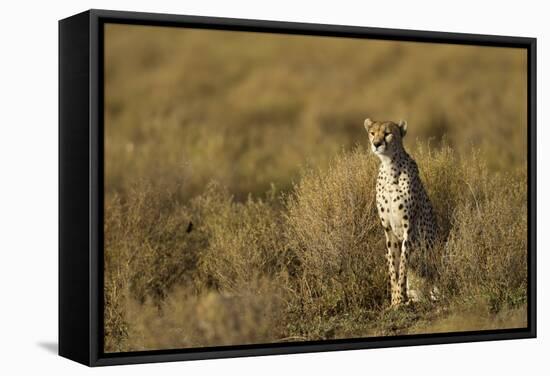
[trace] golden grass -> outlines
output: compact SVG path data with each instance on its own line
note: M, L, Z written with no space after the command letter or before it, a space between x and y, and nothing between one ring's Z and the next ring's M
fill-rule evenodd
M526 53L511 49L179 29L108 25L106 30L105 177L105 351L123 351L338 338L524 326L527 287L526 116ZM417 162L442 229L441 244L427 262L443 295L438 303L424 302L396 311L386 311L388 303L383 237L373 206L377 162L368 150L362 122L366 116L382 119L406 118L410 124L405 144Z

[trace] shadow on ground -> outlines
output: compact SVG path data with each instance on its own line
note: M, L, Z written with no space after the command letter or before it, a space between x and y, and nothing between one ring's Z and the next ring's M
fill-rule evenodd
M37 346L45 350L46 351L56 355L58 354L58 343L56 342L50 342L44 341L46 342L39 342L38 341Z

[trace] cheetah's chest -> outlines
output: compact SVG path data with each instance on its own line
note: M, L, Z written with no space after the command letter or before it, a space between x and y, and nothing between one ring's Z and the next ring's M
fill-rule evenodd
M393 171L390 169L389 171L383 170L380 171L377 183L377 199L378 213L384 228L391 229L394 234L401 240L409 223L410 199L411 194L409 178L407 174Z

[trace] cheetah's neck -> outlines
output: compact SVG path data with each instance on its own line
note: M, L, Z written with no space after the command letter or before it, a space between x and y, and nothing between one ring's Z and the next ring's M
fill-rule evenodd
M409 156L404 149L399 149L390 155L386 155L380 154L376 155L380 158L381 163L380 167L386 169L390 169L398 164L398 161L406 160L406 159L410 158Z

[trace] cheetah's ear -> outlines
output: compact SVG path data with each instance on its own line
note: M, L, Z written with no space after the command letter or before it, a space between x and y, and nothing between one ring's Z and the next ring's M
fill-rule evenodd
M407 122L404 120L400 120L398 124L399 129L401 134L401 137L404 137L406 135L407 129Z
M368 131L370 127L371 127L374 122L369 118L367 118L366 120L365 118L364 125L365 129Z

